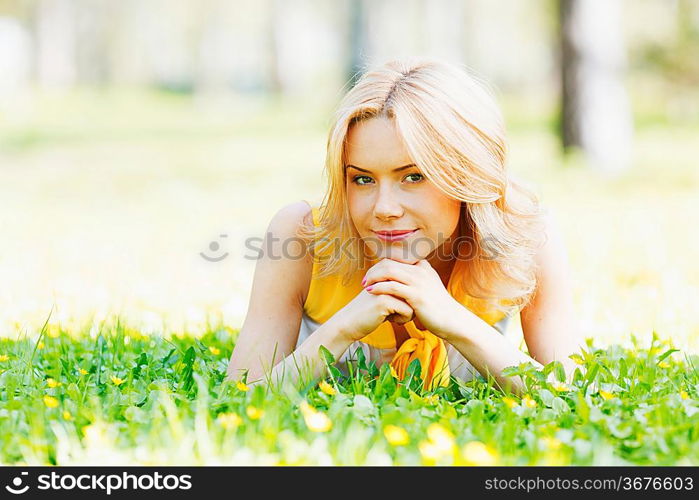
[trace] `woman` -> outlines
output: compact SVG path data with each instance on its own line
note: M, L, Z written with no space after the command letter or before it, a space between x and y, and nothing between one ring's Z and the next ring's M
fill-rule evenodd
M342 366L358 348L379 365L388 362L394 375L402 379L409 364L418 358L425 389L447 384L450 376L468 380L477 372L493 375L501 387L519 393L524 388L520 378L503 376L503 368L529 361L539 366L558 359L571 374L570 355L581 347L574 324L571 288L565 248L558 230L531 193L514 181L505 168L506 148L502 115L489 91L460 66L433 60L393 61L366 73L341 102L328 138L326 168L329 184L323 204L314 209L303 201L284 207L271 220L264 247L270 251L257 262L249 308L229 364L229 380L239 380L247 370L247 381L297 379L302 365L316 378L325 370L320 345L329 350ZM509 317L519 311L530 358L500 335Z

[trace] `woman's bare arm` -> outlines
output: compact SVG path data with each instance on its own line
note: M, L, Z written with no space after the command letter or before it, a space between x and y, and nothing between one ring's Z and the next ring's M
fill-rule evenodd
M524 338L531 356L542 364L557 360L562 362L569 376L574 372L575 366L569 355L580 351L584 344L579 333L577 319L574 311L572 293L572 282L566 247L562 234L554 218L550 214L545 218L547 239L537 256L537 289L532 299L520 314Z
M265 235L261 256L257 262L248 310L228 366L228 380L239 380L247 369L249 383L262 382L271 374L272 381L278 381L282 378L294 381L298 376L297 367L310 368L310 375L316 377L320 375L324 366L318 353L319 345L323 345L339 360L351 343L343 334L341 328L332 321L326 322L295 350L304 303L310 284L312 269L312 261L304 245L296 235L296 230L305 218L310 216L310 207L303 201L283 207L272 219Z

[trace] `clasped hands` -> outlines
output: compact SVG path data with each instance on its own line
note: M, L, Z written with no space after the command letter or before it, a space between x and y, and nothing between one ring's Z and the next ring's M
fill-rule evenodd
M384 258L370 268L365 275L362 285L367 292L374 295L387 294L402 300L410 306L414 313L414 322L418 328L428 330L439 337L446 340L453 333L455 320L467 309L453 298L445 287L437 271L431 266L427 260L423 259L414 264L410 264L390 259Z

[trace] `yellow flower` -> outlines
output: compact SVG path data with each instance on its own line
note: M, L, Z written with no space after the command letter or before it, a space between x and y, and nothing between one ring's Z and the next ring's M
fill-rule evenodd
M472 441L463 446L462 453L463 458L468 465L485 466L491 466L497 464L498 460L497 452L490 447L479 441Z
M56 408L59 404L59 400L54 397L47 395L43 397L43 400L45 404L48 408Z
M40 341L37 346L37 349L42 350L45 346L44 342L42 341Z
M85 375L89 372L88 371L82 368L79 368L78 371L81 375Z
M430 405L434 405L437 404L438 399L439 399L437 394L432 394L434 395L426 396L423 398L424 402Z
M238 427L243 421L239 415L235 413L223 413L217 416L217 420L222 427L226 429L234 429Z
M686 391L682 390L680 393L680 395L681 399L686 400L690 399L690 397L688 393Z
M522 399L522 402L526 407L531 408L535 408L537 405L536 401L529 397L530 396L525 395Z
M432 463L439 459L443 454L442 450L436 445L430 441L426 440L422 440L418 445L419 451L422 456L428 463Z
M251 420L255 420L259 419L264 415L264 411L253 406L248 406L246 410L246 414Z
M300 409L303 415L306 424L309 429L314 432L328 432L332 427L332 422L325 413L314 408L305 401L300 404Z
M49 388L55 388L61 386L59 385L63 385L61 383L52 378L47 378L46 381Z
M518 406L519 403L514 399L506 396L502 398L502 400L509 408L513 408L517 406Z
M241 381L238 381L236 384L237 389L241 391L245 392L249 390L249 388L246 384Z
M616 397L615 394L603 390L599 390L599 393L602 398L606 400L610 400L615 398Z
M403 446L409 443L409 436L406 430L398 426L392 425L387 425L383 431L385 436L388 443L394 446Z
M558 392L563 392L568 391L570 390L570 386L562 382L557 382L553 384L553 388Z
M64 420L71 421L73 420L73 418L70 412L66 410L62 413Z
M670 366L670 364L665 361L661 361L657 366L661 368L669 368Z
M60 335L60 329L59 325L53 324L52 324L48 326L47 331L47 336L51 338L58 338Z
M558 439L551 437L544 437L540 440L545 444L547 448L553 450L557 450L561 448L562 444L562 442Z
M584 365L585 364L585 360L579 355L578 354L574 354L568 357L573 360L576 364L580 365Z
M389 365L389 368L391 373L394 378L399 379L399 378L398 374L393 366L394 365Z
M454 437L451 432L450 432L441 425L437 423L433 423L428 426L427 431L429 442L435 446L440 451L445 454L453 451L454 445Z
M221 350L214 346L210 346L209 349L211 353L215 355L219 355Z
M336 394L336 390L327 382L325 380L321 380L319 384L319 388L320 388L322 392L328 395L333 396Z
M0 362L5 362L9 360L9 356L4 354L3 354L1 355L0 356Z
M111 376L111 378L110 379L115 386L118 386L124 383L125 381L125 380L115 376Z

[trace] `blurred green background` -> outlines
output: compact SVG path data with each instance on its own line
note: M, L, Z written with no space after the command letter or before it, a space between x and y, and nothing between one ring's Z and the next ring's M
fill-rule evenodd
M691 0L591 0L582 8L575 2L508 0L247 1L199 0L0 0L0 335L12 336L41 327L52 308L51 321L65 323L100 320L114 313L148 331L201 329L208 318L238 328L244 319L254 268L245 239L262 236L271 216L283 205L303 198L315 204L322 200L325 137L335 105L349 86L349 80L362 66L405 55L427 55L464 63L492 84L505 115L510 143L509 169L533 188L558 219L567 240L575 286L576 321L585 335L606 343L649 337L654 329L679 347L697 352L699 335L699 193L699 3ZM563 71L573 60L564 40L577 40L579 111L593 135L565 149ZM230 255L219 263L206 262L199 252ZM217 253L208 250L211 241L221 244ZM522 335L517 325L510 334Z

